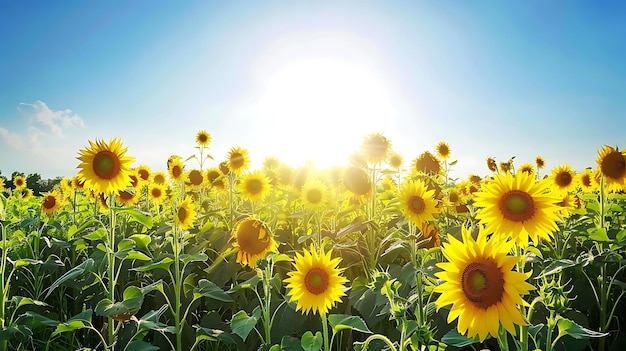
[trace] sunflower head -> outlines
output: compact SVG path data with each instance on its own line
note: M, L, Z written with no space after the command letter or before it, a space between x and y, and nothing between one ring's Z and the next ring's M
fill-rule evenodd
M161 203L165 200L166 196L166 186L163 184L155 183L151 183L148 187L148 196L149 200L156 204L160 204Z
M438 309L451 304L448 323L458 318L457 328L460 333L469 337L478 336L482 343L489 334L496 338L501 324L511 335L516 335L515 325L528 325L518 306L527 304L521 297L535 288L525 281L531 275L517 272L513 270L520 257L508 255L514 244L509 240L487 240L486 231L481 227L475 241L469 229L462 227L462 242L448 234L448 243L443 244L442 253L448 262L436 264L443 270L435 274L443 282L433 290L441 294L435 302Z
M550 177L552 188L556 194L563 195L567 194L571 190L573 190L576 184L575 181L575 172L572 170L570 165L564 164L566 165L561 165L553 169Z
M25 178L23 176L19 175L18 175L14 177L13 182L15 189L21 189L25 187L27 183Z
M186 230L192 226L195 219L196 214L195 210L195 206L192 201L191 197L187 196L184 201L180 203L176 209L176 213L174 214L174 218L176 223L182 230Z
M342 178L345 188L355 195L365 195L370 193L372 187L372 183L367 173L360 168L356 167L349 167L345 170Z
M439 160L433 155L428 151L426 151L416 158L413 163L413 173L423 173L427 175L438 175L442 172L442 168Z
M165 173L161 171L156 171L152 176L152 182L161 185L165 185L167 180L166 177Z
M5 181L3 177L0 177L0 193L5 187Z
M168 167L168 172L171 179L175 181L180 181L183 179L184 173L184 165L181 157L176 155L174 155L169 158L167 163Z
M476 217L485 223L488 232L503 235L511 235L518 244L523 247L528 246L529 238L536 244L539 239L550 239L554 231L559 230L556 222L560 220L556 203L560 200L550 193L549 183L544 180L536 183L535 177L524 172L518 172L515 176L510 173L500 174L495 174L493 180L483 184L480 191L474 193L474 205L481 208Z
M490 171L492 172L496 172L498 171L497 164L494 158L490 157L486 159L487 166Z
M605 185L609 191L619 191L625 188L626 184L626 153L610 146L606 145L598 152L598 158L597 160L598 168L605 182Z
M390 152L387 161L390 166L396 170L401 168L403 163L403 157L399 154L395 152Z
M278 158L271 156L269 156L264 159L263 166L264 169L269 169L274 170L276 169L280 166L280 162Z
M419 228L426 222L434 220L436 215L438 214L437 202L434 198L435 190L429 190L424 182L420 180L407 180L402 185L398 198L400 202L400 207L406 219L408 220Z
M141 165L137 167L136 172L138 176L140 181L142 184L146 184L150 182L151 176L151 168L146 165Z
M57 190L53 190L53 191L43 194L42 203L41 207L43 212L50 215L57 211L61 206L61 198L59 193Z
M327 204L329 195L329 190L325 183L319 180L308 180L303 186L301 192L300 198L305 208L315 210L322 207Z
M185 184L191 189L198 189L202 187L203 187L205 180L204 173L201 171L197 169L193 169L187 173L186 180Z
M257 260L264 257L269 252L277 252L277 244L270 234L263 222L252 217L248 217L238 222L232 232L233 246L238 250L236 262L249 266L252 268L256 268Z
M361 153L368 164L375 164L385 160L387 157L391 144L389 140L380 133L372 133L364 138L364 140L361 146Z
M230 171L238 175L248 168L250 162L248 154L248 151L242 148L238 147L232 147L228 154L227 165Z
M115 201L120 204L123 205L133 205L137 203L139 199L139 192L138 192L133 189L125 189L127 190L122 190L118 191L116 198L115 196Z
M131 184L131 173L130 166L135 159L126 155L127 148L124 148L120 139L114 138L107 142L98 139L94 142L89 141L90 145L86 148L79 151L79 156L77 157L81 162L78 167L80 170L77 176L84 182L86 187L97 193L104 193L108 194L122 190Z
M543 169L545 166L545 160L542 156L538 155L535 159L535 162L537 169Z
M294 261L294 270L288 273L289 277L284 280L287 285L289 300L291 302L297 302L296 311L301 310L307 315L309 311L320 314L327 314L334 304L341 301L341 297L345 295L345 289L344 284L349 281L341 275L342 269L337 267L341 260L340 258L331 258L332 250L326 252L322 248L319 253L311 244L310 250L304 249L302 254L296 253Z
M271 191L272 187L270 183L270 179L261 171L256 171L250 172L243 175L240 179L240 181L237 185L238 189L241 193L242 197L251 201L255 201L264 199Z
M443 160L447 160L450 156L451 152L450 148L448 144L442 141L443 142L439 142L436 146L436 152L439 157Z
M534 175L535 173L534 165L530 163L525 163L519 166L521 167L518 168L518 172L524 172L529 174Z
M211 135L207 132L205 130L201 130L196 134L196 138L195 139L197 144L202 147L206 147L210 144L211 140Z
M597 173L588 168L582 172L577 175L577 182L579 186L584 193L590 193L596 191L599 187L598 177Z

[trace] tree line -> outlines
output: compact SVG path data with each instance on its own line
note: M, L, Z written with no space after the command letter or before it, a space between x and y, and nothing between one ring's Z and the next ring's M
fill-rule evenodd
M11 175L11 177L7 177L3 175L0 169L0 176L4 181L4 188L14 189L13 179L17 176L21 176L25 178L27 187L33 191L33 195L37 196L47 192L53 190L54 186L60 183L63 177L57 177L53 179L42 179L41 175L37 173L30 174L27 176L22 172L14 171Z

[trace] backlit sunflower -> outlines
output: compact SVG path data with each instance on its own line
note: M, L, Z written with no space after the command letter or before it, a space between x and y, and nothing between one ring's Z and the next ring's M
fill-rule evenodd
M192 201L191 197L187 196L184 201L179 204L174 215L175 221L179 226L182 230L186 230L192 226L195 219L196 214L195 210L195 206Z
M599 184L597 180L597 176L596 172L592 171L591 169L587 168L582 172L577 175L577 182L579 186L584 193L590 193L595 191L599 188Z
M380 133L372 133L364 138L364 140L361 146L361 153L367 163L372 164L376 164L386 159L391 145L390 141Z
M515 325L528 325L518 306L528 304L521 298L535 288L526 281L532 273L524 274L512 270L521 257L508 255L514 244L511 240L487 240L486 230L480 230L476 241L472 238L471 231L462 226L463 243L448 234L448 243L443 244L442 252L447 261L436 265L444 270L434 274L444 281L433 290L441 294L435 302L438 310L445 306L452 305L447 319L449 323L458 318L457 328L460 333L470 338L478 336L481 342L485 340L488 334L496 338L501 324L511 335L516 335Z
M185 184L191 189L198 189L202 187L204 183L205 179L204 174L203 172L197 169L192 169L194 170L189 171L186 176L186 180Z
M349 167L344 170L343 176L342 178L345 188L351 192L356 195L365 195L369 193L372 187L371 181L367 173L360 168L356 167Z
M598 156L597 160L598 168L603 176L605 188L609 191L617 191L625 189L626 173L626 153L607 145L605 145L602 149L598 151Z
M163 202L166 197L166 186L163 184L155 183L151 183L148 187L148 196L149 200L156 204L164 203Z
M483 184L479 192L474 193L474 205L482 208L476 216L485 226L488 233L497 233L502 236L511 235L515 241L523 247L528 246L529 238L536 244L541 239L550 239L554 231L558 230L557 221L559 220L557 203L559 199L550 194L547 179L536 182L535 177L523 172L519 172L515 176L510 173L502 174L495 174L493 180Z
M499 168L501 173L510 173L512 172L513 164L511 160L510 160L506 162L500 162L499 164Z
M575 181L575 172L572 170L570 165L565 164L554 168L551 173L549 178L551 183L552 189L557 195L562 196L566 195L570 191L574 189L576 184Z
M19 175L18 175L14 177L13 182L15 189L20 189L26 187L26 180L23 176Z
M232 232L233 246L238 250L236 262L250 266L252 269L256 267L257 260L264 257L269 252L277 252L277 244L268 231L263 222L252 217L248 217L238 222Z
M44 194L43 195L41 208L44 213L50 215L57 211L61 206L61 198L59 193L56 189L52 191Z
M537 167L537 169L543 169L545 166L545 160L542 156L538 155L540 156L536 156L535 161L535 163Z
M115 196L115 201L119 204L128 206L133 205L137 203L139 199L139 192L136 191L132 189L128 189L126 190L122 190L118 191L116 198Z
M164 185L165 185L167 180L166 177L165 173L161 171L156 171L152 176L152 182L157 184Z
M229 152L228 156L227 163L229 170L238 175L248 168L250 161L248 157L248 151L242 148L238 147L233 147Z
M243 198L253 201L263 200L271 191L272 187L270 183L270 179L261 171L256 171L247 173L241 176L240 181L237 185L237 187L241 194Z
M519 166L521 167L518 168L518 172L524 172L530 174L535 175L535 172L534 165L530 163L525 163Z
M263 168L266 169L273 169L271 170L277 169L280 165L281 163L279 159L273 156L269 156L265 158L263 162Z
M439 142L436 146L436 152L439 157L443 160L447 160L450 156L451 152L450 148L448 144L442 141L443 142Z
M204 130L200 130L196 135L196 139L195 137L196 142L199 146L206 147L210 144L211 140L211 135L207 132Z
M137 167L136 172L139 178L139 180L142 185L145 184L149 183L151 175L151 168L146 165L141 165Z
M400 169L403 163L403 157L399 154L395 152L390 152L387 161L390 166L395 169Z
M344 284L348 282L346 278L340 275L344 271L336 266L341 262L341 258L337 258L331 259L332 249L325 253L322 248L319 254L311 244L310 250L304 249L302 255L298 252L295 257L294 262L294 271L287 273L290 276L283 281L287 284L286 288L289 289L288 295L290 298L290 302L297 301L296 311L302 310L307 315L309 311L320 314L327 314L336 302L340 302L342 296L345 296L345 289Z
M77 157L81 162L79 166L80 170L77 176L85 183L85 187L97 193L101 193L110 194L124 189L131 184L131 173L130 166L135 158L126 155L127 148L124 148L120 139L114 138L107 143L103 140L96 139L96 142L89 141L90 146L79 151L79 156Z
M176 156L174 155L169 158L167 163L168 167L168 172L171 179L175 181L180 181L183 179L184 175L184 165L180 156Z
M413 167L412 171L415 175L415 173L424 173L428 175L437 175L442 172L442 168L440 163L438 159L428 151L426 151L416 158L413 162Z
M497 164L494 158L489 157L489 158L486 159L487 166L490 171L492 172L496 172L498 171Z
M402 184L400 192L398 195L401 210L404 214L406 219L408 220L419 228L421 227L423 223L434 220L438 212L437 208L437 201L433 199L436 190L429 190L424 182L420 180L407 180Z
M312 210L315 210L327 204L329 193L328 187L322 181L318 180L308 180L303 186L301 192L300 198L305 208Z

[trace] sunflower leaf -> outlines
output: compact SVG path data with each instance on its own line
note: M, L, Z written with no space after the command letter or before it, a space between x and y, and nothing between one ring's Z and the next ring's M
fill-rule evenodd
M328 320L333 330L333 334L335 334L342 330L348 329L358 331L364 333L371 333L363 319L358 316L345 315L341 314L332 314L328 316Z
M227 293L214 283L206 279L202 279L198 281L198 286L194 290L194 299L202 297L207 297L215 299L220 301L227 302L231 302L233 301Z
M540 279L544 277L559 273L563 270L563 269L572 267L576 265L574 261L566 259L562 259L560 260L554 261L549 264L544 270L541 274L538 275L536 279Z
M479 337L469 338L458 333L457 329L453 329L446 333L440 341L450 346L461 347L468 346L479 342Z
M248 316L246 312L241 310L234 315L233 316L231 322L231 331L239 336L245 341L247 337L252 330L255 326L257 322L260 317L260 313L258 314L253 314L252 316ZM260 308L258 311L260 312Z
M575 322L569 319L562 317L558 317L557 322L557 326L559 330L559 334L564 333L571 336L576 339L580 339L592 337L604 337L608 335L608 333L602 333L587 329L579 325Z
M60 277L54 282L50 286L47 293L45 297L47 298L55 289L67 281L72 280L86 273L87 272L91 271L94 265L94 261L91 257L79 265L73 268L64 274Z
M134 220L142 224L146 227L148 228L152 227L152 218L150 215L140 211L133 207L124 207L122 208L114 208L114 211L121 213L126 213L130 215Z
M323 338L321 332L317 331L314 336L311 331L306 331L302 337L301 342L301 347L306 351L318 351L322 349Z

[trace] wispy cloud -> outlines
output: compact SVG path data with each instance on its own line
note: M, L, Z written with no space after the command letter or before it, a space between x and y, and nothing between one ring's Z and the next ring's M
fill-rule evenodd
M20 111L27 117L29 125L31 131L37 130L47 134L46 129L52 134L59 137L63 137L63 130L68 128L77 127L83 127L84 125L82 118L68 109L55 111L51 110L43 101L37 101L31 104L27 103L19 103L18 110Z
M22 149L24 145L23 141L21 136L8 130L4 128L0 127L0 135L6 144L13 149L18 150Z

